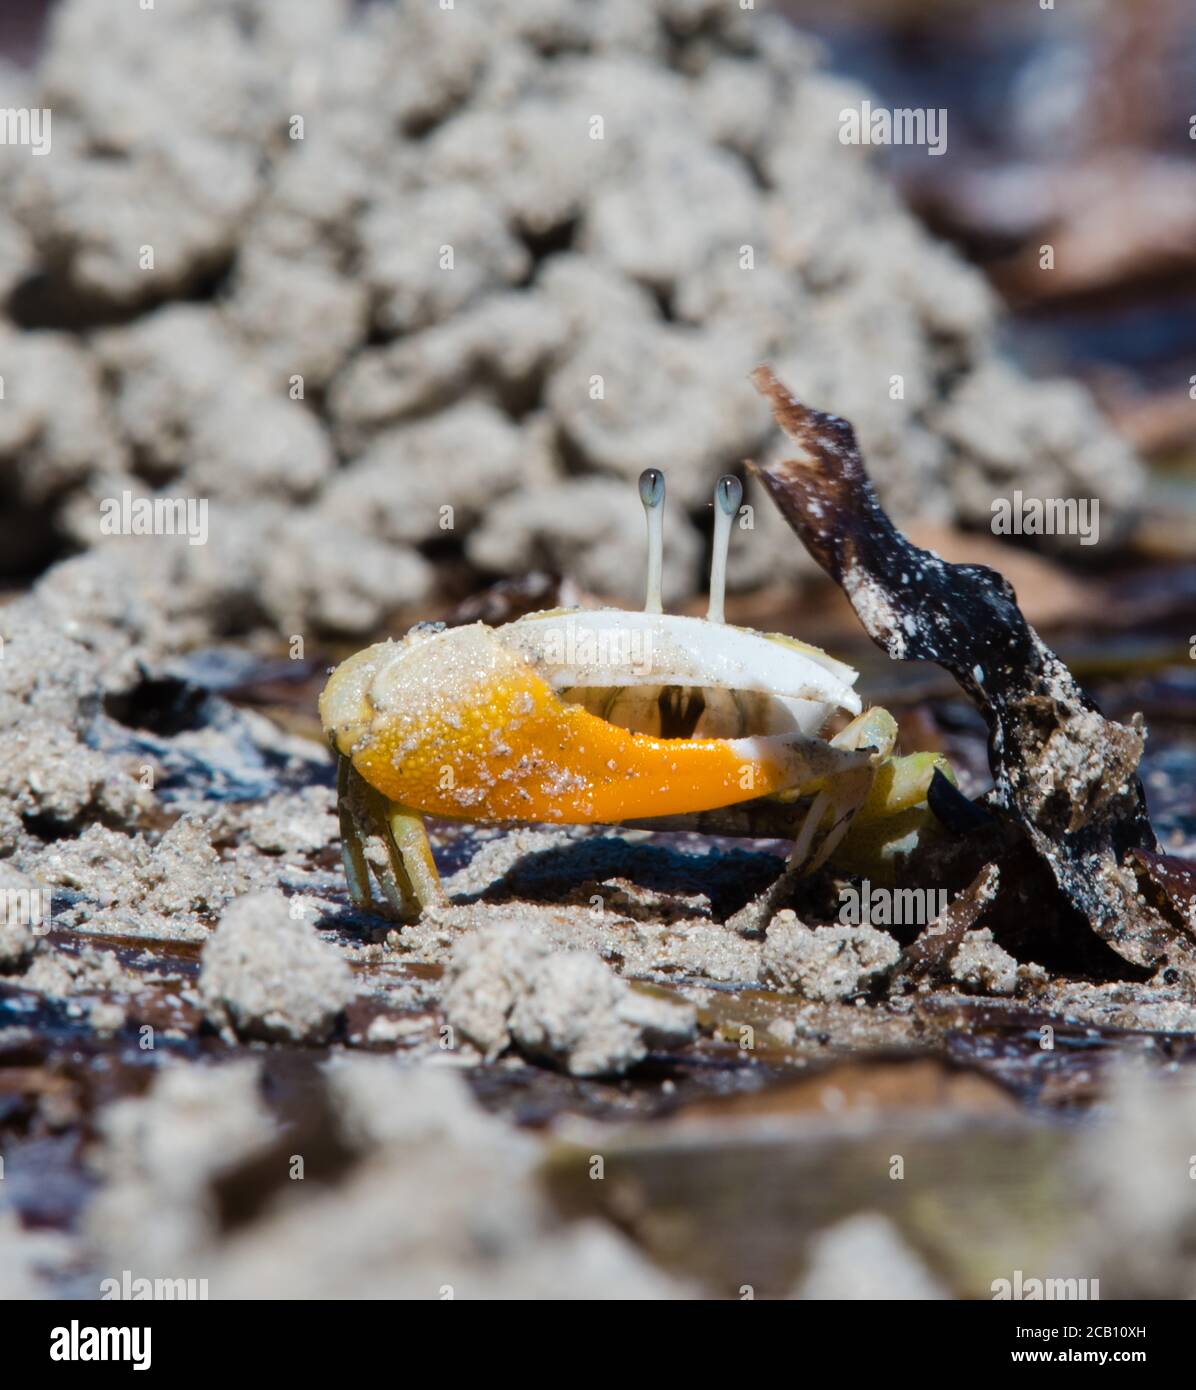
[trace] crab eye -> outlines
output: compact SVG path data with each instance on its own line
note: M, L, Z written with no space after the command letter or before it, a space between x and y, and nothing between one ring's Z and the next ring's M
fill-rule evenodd
M648 569L646 589L645 611L649 613L662 613L663 517L663 507L665 495L665 479L662 471L651 467L641 473L639 481L639 492L646 514L648 530Z
M722 476L716 485L715 494L716 505L723 513L732 518L736 515L742 502L743 494L742 482L734 475L728 474Z
M646 509L655 509L663 505L665 493L665 481L663 471L653 468L647 468L641 474L639 480L639 490L642 503Z

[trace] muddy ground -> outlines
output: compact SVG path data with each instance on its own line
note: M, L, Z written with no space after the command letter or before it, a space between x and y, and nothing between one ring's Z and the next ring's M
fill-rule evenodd
M1103 1295L1194 1291L1190 1238L1196 1000L1162 981L1059 976L977 934L940 985L893 986L899 930L839 927L824 906L779 913L762 936L726 924L781 868L785 845L622 830L432 828L452 905L402 929L350 905L339 860L332 769L312 712L326 663L223 648L156 656L130 604L91 652L48 619L71 577L70 566L3 612L10 717L4 763L12 835L4 885L49 888L48 931L11 944L0 986L5 1292L94 1294L105 1276L208 1278L217 1293L469 1295L668 1296L681 1293L980 1296L1013 1269L1102 1280ZM1194 849L1192 683L1167 669L1103 682L1107 709L1129 703L1153 713L1145 775L1157 831L1172 853ZM843 650L866 663L862 684L928 746L948 752L970 791L984 789L984 740L979 720L935 668L896 667L854 640L827 599ZM1115 630L1085 650L1094 667L1135 659Z

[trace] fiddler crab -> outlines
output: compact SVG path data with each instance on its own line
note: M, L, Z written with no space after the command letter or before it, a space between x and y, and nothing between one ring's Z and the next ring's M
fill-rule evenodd
M359 907L371 906L370 867L391 915L405 921L446 900L425 830L423 815L482 823L619 824L647 828L793 838L789 869L810 873L831 859L844 870L876 873L930 823L926 797L935 768L949 769L937 754L893 757L897 729L892 714L879 707L863 710L854 669L806 642L725 623L724 600L729 535L743 499L741 481L729 474L717 482L709 606L705 618L662 613L664 476L649 468L638 483L648 522L648 575L645 611L569 608L534 613L497 627L420 624L403 638L371 645L334 669L320 698L320 717L335 755L343 858L351 898ZM827 738L827 724L850 720Z

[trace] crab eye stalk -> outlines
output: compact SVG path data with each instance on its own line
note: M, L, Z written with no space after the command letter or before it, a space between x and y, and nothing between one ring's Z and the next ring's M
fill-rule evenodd
M715 521L710 581L710 591L707 620L720 623L725 620L724 611L727 561L732 523L742 503L743 489L741 481L733 475L722 475L716 486L714 496Z
M663 516L663 509L665 497L665 475L658 469L650 468L642 472L639 479L639 491L646 515L648 531L648 568L645 603L645 613L662 613Z

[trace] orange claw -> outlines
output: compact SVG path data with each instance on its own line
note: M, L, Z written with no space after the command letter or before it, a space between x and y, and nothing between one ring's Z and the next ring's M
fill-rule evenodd
M627 731L559 698L544 678L479 625L431 637L418 635L407 652L388 642L365 650L340 667L321 699L321 714L338 747L367 782L392 801L424 813L469 820L607 823L709 810L766 795L865 760L868 755L841 750L800 734L734 739L662 739Z

